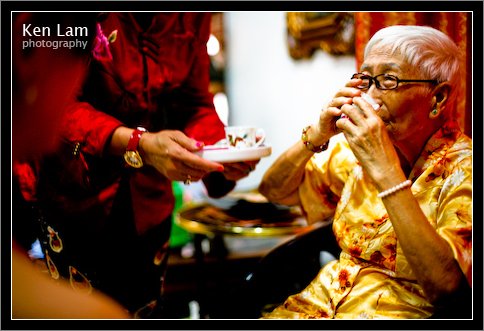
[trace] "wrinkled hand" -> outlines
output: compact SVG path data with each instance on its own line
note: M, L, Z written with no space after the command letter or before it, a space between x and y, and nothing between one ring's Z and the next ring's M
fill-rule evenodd
M355 87L362 82L356 79L352 79L342 88L338 91L330 102L321 111L318 125L317 130L322 133L330 137L342 131L336 126L336 122L340 117L343 113L341 109L343 105L352 104L353 102L353 98L361 95L361 90Z
M236 181L243 178L248 176L253 170L255 170L257 164L259 163L260 159L257 160L241 162L227 163L223 163L224 169L223 174L226 179Z
M214 171L223 172L225 167L222 164L206 160L193 153L203 148L203 144L185 135L183 132L174 130L165 130L160 132L152 133L147 132L143 135L140 142L140 151L146 164L150 165L156 169L167 178L174 181L184 181L188 178L192 181L197 181L209 173Z
M360 97L353 98L354 105L343 105L341 109L349 117L337 120L336 124L343 132L353 152L363 167L375 183L381 181L384 176L394 176L396 170L400 169L400 161L395 148L390 138L384 123L370 104Z

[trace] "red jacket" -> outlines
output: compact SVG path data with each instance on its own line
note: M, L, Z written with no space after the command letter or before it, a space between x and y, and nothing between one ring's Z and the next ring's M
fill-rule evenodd
M146 166L138 170L127 169L121 157L107 156L104 151L114 130L121 125L133 128L140 125L153 132L165 129L176 129L184 131L187 135L210 145L224 137L223 125L215 111L211 95L208 91L209 81L209 58L205 47L210 33L210 13L160 13L155 16L150 27L145 32L130 13L109 13L101 23L102 31L106 37L117 29L116 39L108 44L112 58L97 60L93 58L77 103L70 107L62 129L65 150L47 159L40 174L42 194L56 217L67 212L67 217L101 220L109 214L113 200L118 193L120 174L128 175L131 192L131 201L135 217L136 228L140 234L163 221L172 213L174 202L170 181L151 167Z

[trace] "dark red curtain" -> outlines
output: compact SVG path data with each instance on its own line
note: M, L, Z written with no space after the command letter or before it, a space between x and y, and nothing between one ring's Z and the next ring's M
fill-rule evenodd
M363 59L364 48L372 35L378 30L386 26L395 25L424 25L433 27L447 34L453 39L464 54L462 63L463 73L461 80L463 89L462 90L458 105L458 121L464 131L467 135L472 136L472 73L472 60L471 35L472 31L471 18L471 13L467 12L359 12L355 14L355 44L356 68L359 69Z

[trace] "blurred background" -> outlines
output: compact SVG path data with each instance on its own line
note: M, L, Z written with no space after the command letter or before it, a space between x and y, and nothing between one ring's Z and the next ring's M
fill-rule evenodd
M264 128L266 132L266 142L272 146L272 155L261 160L256 169L249 177L240 181L236 189L245 190L256 188L264 172L280 153L299 139L303 127L318 120L319 112L323 104L329 101L336 91L349 79L356 69L354 53L334 55L322 50L314 51L311 57L298 59L292 57L289 48L288 17L286 12L229 12L215 14L212 25L215 32L221 34L219 26L223 25L223 44L222 50L225 65L224 70L224 85L229 111L222 111L221 116L227 116L229 125L254 125Z

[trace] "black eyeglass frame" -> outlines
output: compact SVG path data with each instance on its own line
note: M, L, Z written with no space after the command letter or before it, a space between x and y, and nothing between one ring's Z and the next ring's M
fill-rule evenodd
M368 89L373 85L371 84L375 83L376 87L381 90L391 90L396 89L398 88L400 83L402 82L407 83L405 82L426 83L430 83L435 85L439 84L437 80L427 80L405 79L400 79L396 76L387 74L382 74L375 76L374 77L366 74L360 73L354 73L351 78L353 79L358 78L356 79L360 79L363 77L368 79L369 83L367 87L358 87L356 88L363 89ZM389 77L390 77L396 81L396 86L391 88L386 88L381 86L379 80L378 82L377 77L382 77L380 76Z

